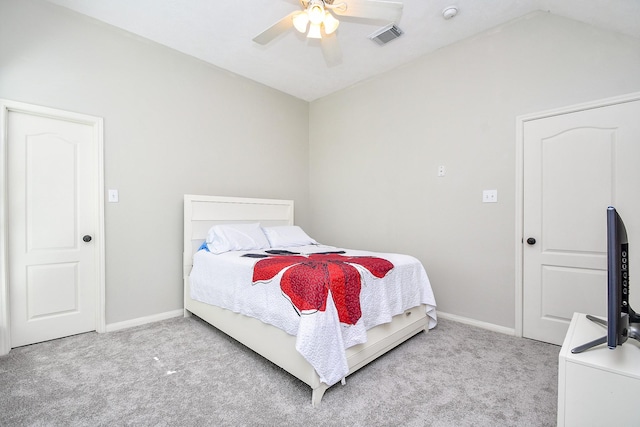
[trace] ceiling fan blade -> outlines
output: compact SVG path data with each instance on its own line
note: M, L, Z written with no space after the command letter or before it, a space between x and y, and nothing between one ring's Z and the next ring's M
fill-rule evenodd
M323 34L321 41L321 46L324 58L326 63L329 67L337 65L342 63L342 54L338 40L335 33L329 35Z
M401 16L403 7L403 3L390 1L366 0L347 0L343 3L336 2L332 8L331 6L331 11L338 15L361 18L380 20L391 22L397 22ZM346 8L342 5L346 3Z
M300 11L294 11L280 20L264 31L253 38L253 41L264 46L281 34L293 27L293 17L298 14L303 13Z

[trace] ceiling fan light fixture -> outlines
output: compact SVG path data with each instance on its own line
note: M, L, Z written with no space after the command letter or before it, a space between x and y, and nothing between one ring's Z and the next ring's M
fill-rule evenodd
M293 17L293 24L297 31L301 33L306 33L309 22L309 18L306 12L301 12L299 13Z
M322 1L318 1L320 2L315 2L311 4L307 10L307 14L311 23L316 25L320 25L323 21L325 16L325 12Z
M336 31L340 23L330 12L326 12L323 22L325 33L327 35L331 34Z
M307 35L307 38L320 39L322 38L321 30L321 26L318 24L314 24L312 21Z

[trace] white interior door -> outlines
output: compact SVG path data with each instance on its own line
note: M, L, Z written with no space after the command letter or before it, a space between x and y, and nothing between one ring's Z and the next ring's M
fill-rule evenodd
M60 116L8 109L5 117L6 137L7 175L8 285L10 321L10 346L15 347L93 330L101 329L102 233L101 192L101 136L96 134L96 123L87 123Z
M562 343L574 312L606 316L607 287L606 258L606 209L610 204L617 208L630 232L630 269L635 265L640 269L640 250L633 251L633 241L640 247L640 125L640 100L546 117L524 122L523 221L523 311L522 328L523 336L557 344ZM633 306L633 285L631 285L631 305ZM640 294L640 285L635 293Z

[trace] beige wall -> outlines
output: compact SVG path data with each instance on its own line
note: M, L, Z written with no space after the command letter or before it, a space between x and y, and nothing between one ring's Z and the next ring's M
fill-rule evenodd
M106 323L114 323L182 308L182 194L201 194L294 199L296 204L296 220L308 225L308 103L224 71L159 45L147 41L40 0L0 0L0 98L8 99L104 117L105 187L119 189L120 203L106 203Z
M310 120L310 192L312 204L312 234L321 241L342 246L409 253L419 258L428 270L440 311L506 327L515 327L515 180L516 116L640 90L640 40L600 30L591 26L544 13L536 13L436 52L372 80L311 103ZM481 204L482 189L498 189L498 204ZM446 177L437 178L438 165L446 165Z

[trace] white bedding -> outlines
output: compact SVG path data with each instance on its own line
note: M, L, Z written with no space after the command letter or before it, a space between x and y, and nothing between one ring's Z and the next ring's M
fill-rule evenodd
M376 278L370 271L358 264L350 264L360 272L362 283L360 294L361 318L353 325L341 323L331 295L326 299L326 310L301 314L295 309L291 301L280 288L280 280L286 268L269 281L253 283L253 267L261 258L241 257L245 254L265 254L262 250L228 252L220 254L213 254L202 249L194 255L193 268L190 275L192 299L227 309L244 315L253 317L279 328L296 337L296 349L314 368L323 382L330 386L347 376L348 370L345 349L366 341L366 330L378 325L390 322L392 317L418 305L426 304L430 329L436 325L435 299L426 273L421 263L413 257L406 255L357 251L319 245L298 247L283 248L303 255L340 250L345 251L344 256L374 256L390 261L394 266L383 278Z

